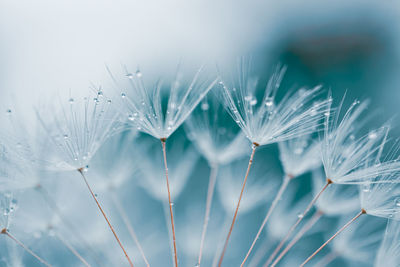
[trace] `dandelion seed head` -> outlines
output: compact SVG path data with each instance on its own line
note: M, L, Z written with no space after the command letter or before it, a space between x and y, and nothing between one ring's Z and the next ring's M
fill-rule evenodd
M128 91L121 94L123 102L120 102L120 112L124 117L124 114L137 114L138 119L129 119L128 123L138 130L146 133L158 139L167 138L185 121L194 109L213 86L216 82L203 77L202 69L199 69L191 81L186 81L179 70L175 79L168 90L168 102L165 108L163 95L165 88L160 80L154 87L148 87L144 80L140 71L137 71L135 76L128 76ZM121 87L118 83L116 87Z
M75 170L86 167L92 158L100 147L107 139L110 136L119 130L117 119L114 108L109 105L107 98L103 97L103 90L100 97L95 97L93 101L86 97L81 101L75 100L74 105L65 106L62 100L58 108L54 107L46 110L37 110L38 119L42 127L41 135L43 138L42 146L46 147L46 155L42 155L47 160L46 169L63 170ZM95 91L97 96L100 91Z
M286 68L280 68L279 66L268 82L263 99L260 105L255 94L258 87L258 80L250 76L248 62L241 62L237 75L238 79L232 83L239 85L237 87L233 86L226 86L227 82L223 82L220 91L222 101L234 120L240 127L251 142L263 145L285 141L305 134L309 134L316 130L312 127L321 120L328 106L328 101L315 102L315 98L318 94L321 88L319 86L309 90L300 90L296 93L286 95L279 101L276 100L276 93L282 81Z

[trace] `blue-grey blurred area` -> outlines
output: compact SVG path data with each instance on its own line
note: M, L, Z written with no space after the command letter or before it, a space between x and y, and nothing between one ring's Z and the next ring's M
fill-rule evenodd
M113 70L120 70L122 64L134 70L138 67L151 70L155 78L175 67L179 61L199 66L208 62L211 70L215 64L231 66L237 57L251 54L259 64L269 67L280 62L289 66L286 80L291 85L309 85L322 84L331 89L335 95L341 96L346 90L350 98L372 97L374 107L381 108L388 114L396 113L396 106L399 96L397 70L399 66L399 4L395 1L336 1L332 3L320 3L316 1L282 1L278 2L262 1L181 1L67 1L5 1L0 2L0 79L1 95L23 95L30 101L41 96L41 92L84 92L91 83L99 85L108 80L105 64Z
M400 5L398 1L342 1L323 2L314 0L302 1L263 1L259 0L239 1L218 0L194 1L173 0L161 1L101 1L1 0L0 5L0 98L5 99L17 99L20 105L28 107L42 101L45 96L59 94L66 97L87 94L90 85L100 86L109 84L110 76L106 68L120 74L124 66L133 71L140 68L149 80L172 74L180 61L194 69L205 64L208 74L217 75L217 68L234 68L238 58L242 56L250 56L261 80L267 80L277 64L287 65L287 70L280 93L303 86L312 87L321 84L338 101L346 94L346 104L356 99L371 99L371 110L381 112L375 123L379 124L397 115L400 96ZM159 141L140 133L123 154L110 158L112 142L119 142L124 133L114 137L100 149L88 171L88 177L97 187L99 198L110 212L130 252L144 266L140 254L131 240L119 212L115 211L107 183L96 177L96 172L105 173L113 161L121 160L125 167L132 164L136 171L116 192L153 266L172 266L170 254L168 215L165 206L165 182ZM209 171L207 161L196 153L182 126L168 141L171 169L181 181L174 181L176 224L181 266L195 266L200 238ZM235 228L225 261L226 266L238 266L250 245L282 176L282 168L279 162L277 145L258 150L256 156L253 178L247 194L255 198L253 207L243 210ZM98 256L105 266L125 266L124 258L83 186L76 174L57 174L57 180L48 180L56 201L69 200L63 208L79 226L93 249L101 248ZM234 211L228 209L229 203L234 207L238 192L225 191L217 186L204 253L204 266L215 266L215 251L221 251L217 243L224 238ZM297 266L325 240L338 226L338 218L324 218L314 230L325 234L307 235L291 255L284 259L281 266ZM65 248L54 244L54 251L49 250L56 241L54 236L22 238L51 262L61 262L58 266L76 266L77 262ZM295 180L289 189L293 196L302 197L312 187L307 174L305 180ZM276 237L263 234L258 249L268 251L275 246L281 237L278 232ZM248 157L244 156L236 165L239 185L246 169ZM28 266L39 266L37 262L18 250L15 254ZM283 231L278 218L271 218L270 232ZM301 210L287 203L290 208L279 213L296 216ZM261 200L256 200L264 185L273 192ZM357 266L338 258L330 266ZM172 154L174 143L181 143L182 153ZM26 194L20 204L43 206L43 203L30 203ZM161 177L139 169L148 166ZM269 255L257 254L260 264ZM392 133L395 137L400 131L396 124ZM93 258L90 252L81 247L84 255ZM56 184L62 179L66 181L66 187ZM237 127L232 120L227 128ZM20 224L15 229L25 229ZM0 250L0 259L4 256Z

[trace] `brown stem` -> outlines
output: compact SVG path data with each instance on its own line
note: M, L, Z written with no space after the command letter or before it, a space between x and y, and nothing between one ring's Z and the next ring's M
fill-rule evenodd
M252 152L249 161L248 166L243 183L239 198L234 215L230 228L227 238L226 238L223 250L219 260L218 267L221 267L223 260L229 241L236 219L241 201L247 180L252 164L254 156L256 149L259 145L255 143L253 143L252 148Z
M141 255L147 267L151 267L146 257L145 256L143 249L131 224L127 215L120 202L114 192L112 192L111 195L112 200L116 208L124 223L128 230L128 231L134 242L138 248Z
M329 178L326 183L320 191L312 200L306 208L302 214L301 213L298 219L292 227L291 227L286 235L278 245L271 255L268 259L264 266L268 266L272 261L283 246L296 228L307 214L315 203L319 198L321 195L332 182Z
M366 212L363 208L359 213L348 222L340 229L330 238L319 248L309 257L299 266L302 267L306 264L317 254L329 243L338 235L354 222L354 221L358 219L361 215L366 214Z
M51 267L51 265L46 261L40 257L25 245L20 241L8 232L8 230L4 228L5 229L2 229L0 233L5 235L7 236L15 242L20 246L27 252L34 257L44 265L48 267Z
M78 171L81 175L90 193L93 198L106 221L114 236L116 240L121 248L131 267L133 267L133 264L126 251L120 240L117 235L109 220L106 215L92 190L84 174L83 169L84 168L82 168L78 169Z
M268 211L254 239L252 244L245 257L240 266L243 267L253 249L263 230L266 224L272 213L282 196L288 185L290 181L293 177L289 175L285 175L284 179L279 190Z
M317 211L310 219L300 230L295 236L293 239L285 248L279 255L276 259L271 266L272 267L276 266L277 264L287 253L302 237L305 233L309 231L317 221L321 218L323 214L321 211Z
M165 168L166 180L168 194L169 208L170 214L171 224L173 239L174 257L175 263L175 267L179 267L178 266L177 250L176 243L175 229L174 222L173 211L172 207L173 203L171 199L170 186L169 187L168 169L166 153L166 138L162 138L161 140L163 153L164 164Z
M218 165L214 164L210 164L211 168L211 170L209 178L208 190L207 192L206 207L204 219L202 232L199 251L198 262L197 266L200 267L202 256L205 238L207 230L209 219L211 208L212 202L216 181L218 170Z

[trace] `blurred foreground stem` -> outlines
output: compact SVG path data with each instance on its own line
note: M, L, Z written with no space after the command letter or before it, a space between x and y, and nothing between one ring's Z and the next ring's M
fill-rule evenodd
M200 267L202 255L204 244L206 234L209 220L211 207L212 205L213 195L215 190L215 186L218 170L218 165L216 164L210 164L211 169L209 179L209 180L206 203L206 207L203 226L200 245L198 260L197 266Z

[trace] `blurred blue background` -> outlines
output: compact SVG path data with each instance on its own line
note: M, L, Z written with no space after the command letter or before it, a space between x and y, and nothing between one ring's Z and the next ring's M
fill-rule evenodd
M346 102L351 102L354 98L371 99L371 108L379 111L383 118L379 123L397 114L400 97L400 4L396 1L337 1L331 2L286 0L277 2L253 0L247 1L153 1L56 1L2 0L0 4L0 95L3 99L16 98L26 106L37 103L44 94L86 95L91 84L101 85L109 83L109 77L104 65L119 72L122 64L133 70L139 67L144 70L149 79L169 75L180 60L194 68L206 63L209 72L214 71L215 65L227 67L235 65L237 58L244 55L251 56L260 76L266 79L277 63L288 65L282 91L288 90L294 86L314 86L321 83L338 100L347 92ZM139 225L138 236L145 241L144 246L156 263L162 264L170 261L168 250L158 241L166 239L167 233L163 219L163 209L150 193L143 190L134 179L120 190L118 194L124 201L133 224ZM187 255L193 254L194 258L182 258L182 266L194 266L197 249L198 234L194 235L192 226L200 227L198 213L202 214L207 186L208 167L204 158L196 161L195 172L190 178L176 205L178 235L184 245L194 243L193 247L185 246ZM257 226L264 215L265 207L261 205L239 221L232 240L240 243L232 247L226 260L229 265L238 262L246 251ZM260 150L255 163L266 168L279 180L281 173L276 146ZM99 239L98 246L108 247L107 238L101 239L99 233L107 232L97 211L93 209L92 216L99 221L100 226L94 227L92 223L83 224L82 229ZM74 261L69 262L64 251L48 252L49 240L43 239L35 245L43 246L39 251L50 261L56 262L61 258L65 260L65 266L74 266ZM93 204L85 192L80 180L73 179L73 175L65 174L69 190L86 198L89 206ZM209 232L217 236L225 217L219 213L213 216ZM80 207L77 213L77 220L86 216L86 204L74 203ZM121 256L119 250L111 250L110 255L104 255L113 261ZM60 198L72 198L65 187L59 191ZM219 211L223 208L216 195L215 210ZM173 137L178 140L184 134L181 128ZM99 193L100 198L107 204L107 198ZM38 264L27 259L30 267ZM400 129L394 128L393 134L398 135ZM334 266L343 266L343 262L337 261ZM154 229L164 233L159 237ZM155 143L155 149L159 152L159 144ZM300 248L301 257L310 252L303 253ZM135 179L143 179L139 174ZM212 256L205 261L211 262ZM147 152L153 155L157 152Z

